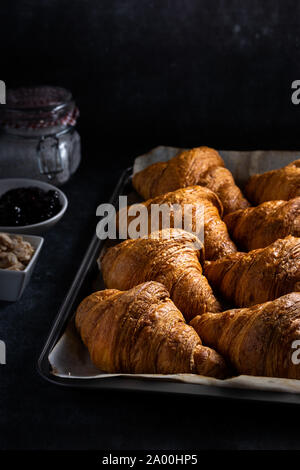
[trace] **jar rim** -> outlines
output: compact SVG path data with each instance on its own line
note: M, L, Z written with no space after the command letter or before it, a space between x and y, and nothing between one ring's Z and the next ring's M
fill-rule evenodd
M71 92L65 88L57 86L39 85L40 86L28 87L23 87L7 90L6 102L5 107L6 111L16 111L20 112L33 111L50 111L55 112L75 102L74 101Z
M62 87L50 86L37 86L33 87L25 87L8 90L7 95L7 104L2 106L0 110L0 127L6 129L34 129L47 128L59 126L75 126L79 113L72 95L70 91Z

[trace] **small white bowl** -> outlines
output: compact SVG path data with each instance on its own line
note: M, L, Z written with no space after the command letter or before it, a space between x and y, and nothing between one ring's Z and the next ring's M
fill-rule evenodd
M33 234L37 235L41 234L45 232L55 225L63 216L68 206L68 201L66 196L61 190L54 186L48 183L43 182L38 180L23 178L9 178L5 179L0 179L0 197L5 193L12 189L28 187L36 187L42 189L46 191L53 190L57 191L59 195L59 200L62 206L60 211L56 215L51 218L38 223L24 226L0 226L0 232L5 232L17 234Z
M0 300L9 301L14 301L18 300L21 296L30 279L36 263L38 257L44 241L42 237L28 235L24 235L23 238L24 240L29 242L33 247L35 251L29 263L24 270L20 271L16 271L4 269L0 269Z

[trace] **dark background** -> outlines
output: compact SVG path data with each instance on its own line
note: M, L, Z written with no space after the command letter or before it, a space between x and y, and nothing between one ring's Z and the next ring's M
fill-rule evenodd
M123 169L132 163L133 157L157 144L185 146L210 145L219 148L299 148L300 140L299 126L300 108L291 103L291 82L300 78L300 2L289 1L141 0L48 0L0 1L0 78L10 86L37 84L57 84L71 89L81 110L79 127L83 145L83 162L78 172L64 188L70 203L67 214L58 226L46 235L45 245L30 284L20 302L13 304L0 303L0 338L7 344L7 365L0 367L0 449L7 449L281 449L299 448L300 407L230 402L200 398L172 397L145 394L91 393L60 389L41 380L36 371L36 362L58 309L75 274L95 227L94 215L97 204L107 201Z
M299 128L300 108L291 103L291 82L299 78L300 46L300 5L298 1L260 0L70 0L1 0L0 46L1 50L1 78L10 86L29 84L56 84L71 88L81 110L81 126L91 142L97 132L97 158L105 159L102 149L116 148L119 158L126 158L133 150L160 144L191 146L203 143L221 148L293 148L299 145Z

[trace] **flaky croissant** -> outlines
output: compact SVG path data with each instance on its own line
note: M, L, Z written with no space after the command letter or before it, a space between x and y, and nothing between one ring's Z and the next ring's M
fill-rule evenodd
M209 189L201 186L191 186L186 188L182 188L157 197L140 204L146 207L148 212L148 233L152 232L151 220L154 210L155 205L167 205L170 211L170 216L166 222L169 223L169 228L178 228L178 222L183 225L179 228L184 228L183 224L185 211L184 206L188 204L193 207L191 225L190 229L199 236L198 230L203 232L204 237L205 259L210 260L217 259L226 255L237 251L236 247L230 238L225 224L221 218L223 211L222 204L217 195ZM128 215L128 212L139 205L134 205L120 211L118 215L119 229L125 221L128 225L136 217ZM154 230L159 230L165 227L161 216ZM175 205L180 205L182 217L178 220L177 218L178 210Z
M264 248L254 250L247 253L238 252L227 256L219 260L213 261L209 261L205 263L205 274L210 284L228 301L239 307L245 307L275 299L287 293L300 290L300 238L289 236L283 239L279 239L272 244Z
M76 326L94 364L103 371L111 373L138 373L159 374L192 373L222 378L226 376L226 367L223 358L215 351L202 345L200 338L193 328L185 323L183 316L170 299L167 290L161 284L154 282L147 282L125 292L114 290L93 293L82 301L76 312Z
M300 197L285 201L280 200L276 201L268 201L263 203L256 207L240 210L227 215L224 220L232 237L236 241L240 248L249 251L258 248L265 247L275 241L279 238L283 238L289 235L300 237Z
M207 187L216 193L220 199L223 205L225 214L250 206L248 202L243 196L240 190L235 184L233 177L230 171L224 167L224 161L216 150L206 147L201 147L190 150L184 151L167 162L158 162L133 175L133 185L136 190L144 199L148 199L182 188L194 185L198 185Z
M290 293L275 300L248 308L229 310L220 314L206 314L194 318L191 323L202 339L204 343L216 349L227 359L231 362L239 373L251 375L300 379L300 364L293 360L296 344L299 347L300 333L300 293ZM293 342L298 340L297 344Z
M274 200L288 200L300 196L300 159L299 159L280 169L266 172L262 174L257 174L252 176L246 186L245 192L249 200L254 204L261 204L262 202Z
M187 320L206 311L216 312L221 311L220 305L215 297L207 280L202 273L202 268L199 260L202 250L196 249L200 242L194 235L179 229L165 229L161 231L151 233L148 237L127 240L109 249L100 262L102 274L106 287L122 290L127 290L143 282L150 281L161 282L170 293L170 297Z

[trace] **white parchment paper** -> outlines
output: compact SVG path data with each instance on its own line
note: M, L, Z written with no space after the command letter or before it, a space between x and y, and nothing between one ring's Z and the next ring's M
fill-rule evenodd
M81 379L103 378L120 376L132 376L132 374L109 374L99 371L90 360L88 352L75 329L74 320L72 318L65 332L49 355L49 361L52 367L52 373L57 376ZM233 174L237 183L242 187L251 175L282 167L296 159L300 158L300 151L219 151L227 167ZM225 380L211 378L190 374L163 375L135 374L135 378L139 377L197 384L208 385L226 388L236 388L269 391L300 393L300 380L283 379L247 376L243 375ZM143 169L155 162L168 160L177 154L182 149L161 146L154 149L150 152L137 158L134 163L134 173ZM99 284L96 289L104 288L104 284Z

